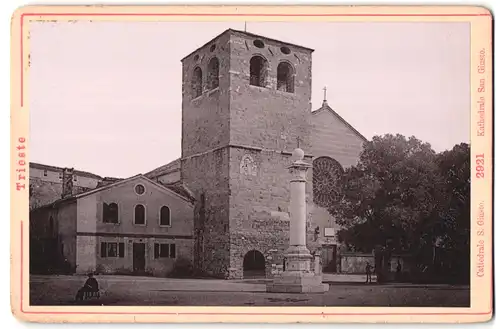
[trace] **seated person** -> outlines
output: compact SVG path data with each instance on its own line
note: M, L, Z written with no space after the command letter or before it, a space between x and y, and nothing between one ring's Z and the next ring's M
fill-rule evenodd
M79 290L76 297L77 300L82 300L85 298L83 297L91 296L99 292L98 281L94 278L93 273L88 273L88 278L85 283L83 287L79 289Z

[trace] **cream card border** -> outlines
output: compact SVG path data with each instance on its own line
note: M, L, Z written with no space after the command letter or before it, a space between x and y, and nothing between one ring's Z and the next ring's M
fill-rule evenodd
M28 6L19 9L13 14L11 48L12 59L11 84L11 255L11 304L14 315L20 319L39 322L254 322L282 323L305 322L313 323L348 322L476 322L491 320L493 295L492 274L492 46L492 17L489 11L480 7L423 6L419 7L388 6L382 7L360 6L351 7L329 6L265 6L78 6ZM362 21L385 22L397 21L412 22L469 22L471 37L471 180L471 308L336 307L116 307L112 306L100 307L46 307L29 305L28 241L29 225L28 173L29 169L29 89L26 82L29 71L29 22L34 21L91 20L96 21L203 21L214 20L237 21L326 21L347 22ZM478 133L480 120L484 120L484 134ZM479 87L484 83L484 91Z

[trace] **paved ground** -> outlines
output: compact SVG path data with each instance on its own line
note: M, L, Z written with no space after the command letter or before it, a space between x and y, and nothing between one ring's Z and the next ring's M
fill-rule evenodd
M186 306L190 305L207 306L395 306L432 306L465 307L469 306L469 286L392 284L388 285L364 284L364 276L325 275L324 281L330 283L330 292L323 294L299 294L265 293L265 280L256 279L235 281L225 280L175 279L121 276L97 276L103 294L98 304L111 305L129 305ZM30 305L73 305L76 292L85 282L86 277L80 276L30 276Z

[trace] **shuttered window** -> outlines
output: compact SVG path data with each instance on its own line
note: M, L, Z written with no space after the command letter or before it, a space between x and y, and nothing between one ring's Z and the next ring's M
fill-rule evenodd
M115 258L119 257L120 258L124 258L125 245L124 243L110 242L101 242L100 252L101 258Z
M162 258L176 258L176 248L175 244L161 244L155 243L154 246L154 255L155 259Z

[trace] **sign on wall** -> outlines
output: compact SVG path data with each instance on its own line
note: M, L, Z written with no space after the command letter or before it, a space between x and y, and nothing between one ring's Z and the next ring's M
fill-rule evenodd
M324 229L324 236L327 237L334 237L335 235L335 229L333 228L328 228L328 227Z

